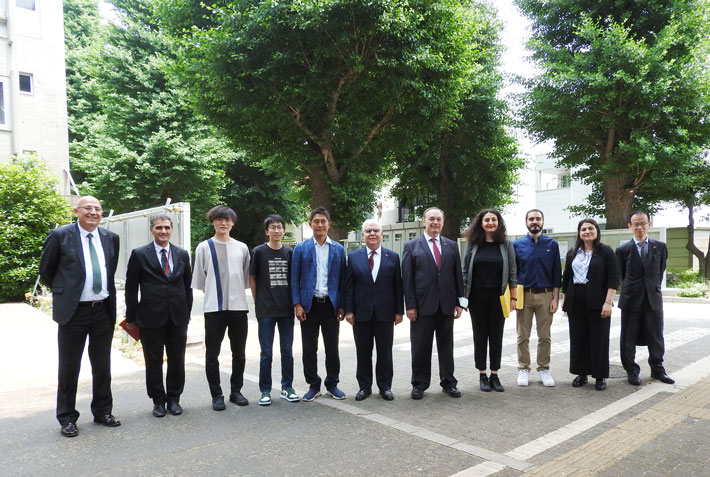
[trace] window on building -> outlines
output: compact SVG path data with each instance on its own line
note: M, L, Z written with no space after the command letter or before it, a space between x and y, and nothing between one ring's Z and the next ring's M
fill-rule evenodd
M36 0L16 0L16 5L17 7L34 11L36 8Z
M7 110L7 96L6 79L0 77L0 126L8 127L7 119L8 117Z
M414 211L414 206L407 205L405 201L398 201L398 207L397 205L398 215L398 223L407 222L412 222L415 220Z
M32 76L33 75L20 73L19 76L19 88L21 92L29 93L33 93Z

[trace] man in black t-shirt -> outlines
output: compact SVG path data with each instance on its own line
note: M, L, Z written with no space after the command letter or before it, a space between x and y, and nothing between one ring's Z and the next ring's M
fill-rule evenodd
M285 223L282 217L274 214L267 217L263 223L268 242L254 248L250 264L249 281L255 304L261 350L260 360L259 386L261 393L258 405L266 406L271 404L270 392L272 385L271 370L273 342L276 324L279 329L282 379L281 377L281 397L290 402L301 401L292 386L293 378L293 360L292 347L294 327L294 316L290 286L290 267L293 250L281 243L285 230Z

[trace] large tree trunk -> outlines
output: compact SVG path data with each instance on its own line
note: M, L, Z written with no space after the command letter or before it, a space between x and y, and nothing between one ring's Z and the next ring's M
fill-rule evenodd
M454 186L452 177L448 167L448 158L449 150L450 136L447 132L445 136L441 154L439 159L438 184L433 184L438 196L438 206L444 211L445 217L444 225L442 229L442 235L453 240L459 238L461 234L460 227L461 219L455 211L456 197L457 192Z
M347 231L342 231L337 225L337 211L333 211L332 192L329 182L325 179L325 175L321 169L316 167L306 167L306 171L308 172L311 191L311 207L314 208L321 206L326 208L330 214L334 225L330 228L329 235L332 240L338 241L347 236Z
M606 226L607 229L618 229L627 228L628 219L631 212L634 198L634 191L630 189L625 185L627 182L626 177L622 176L607 178L603 180L606 217L607 221Z
M710 280L710 242L708 245L708 253L704 254L694 243L694 216L693 207L692 205L687 205L688 211L687 241L686 247L692 254L698 258L699 264L699 274L704 277L706 281Z

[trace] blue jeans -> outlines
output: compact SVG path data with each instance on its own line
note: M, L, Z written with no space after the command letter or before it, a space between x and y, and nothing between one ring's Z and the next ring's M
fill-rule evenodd
M261 392L270 392L272 387L271 371L273 343L276 325L278 324L280 341L281 369L282 376L281 381L281 387L292 387L293 377L293 366L294 362L293 357L292 348L294 329L294 316L279 318L257 317L258 325L258 334L261 348L260 361L259 386Z

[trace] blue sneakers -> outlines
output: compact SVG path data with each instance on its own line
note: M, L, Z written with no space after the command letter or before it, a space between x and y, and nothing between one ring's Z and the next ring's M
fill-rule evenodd
M327 395L337 400L342 400L346 398L345 393L344 393L340 390L339 390L337 386L331 386L333 387L327 389L326 395Z
M320 389L310 388L307 393L303 395L302 400L306 402L310 402L314 400L321 395L321 394L319 390Z

